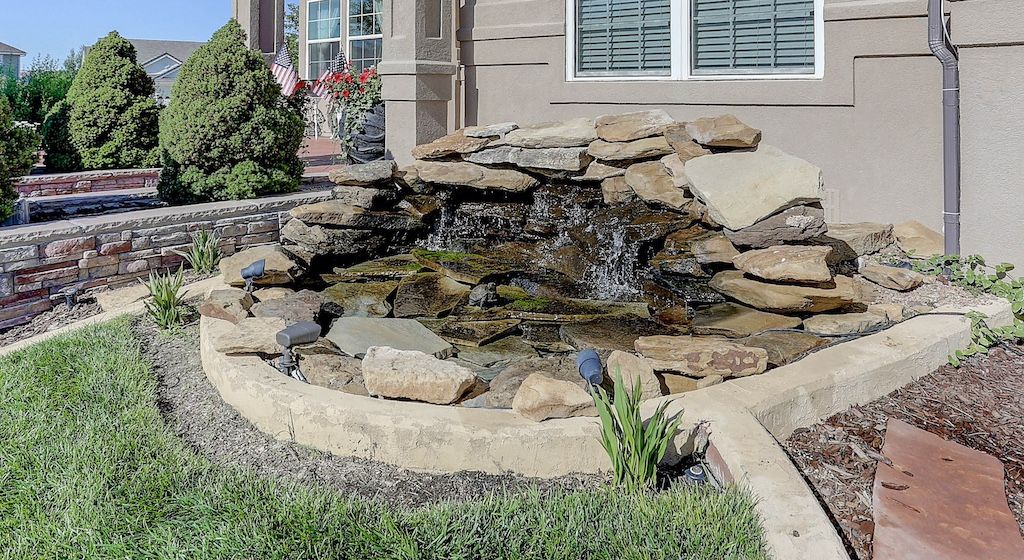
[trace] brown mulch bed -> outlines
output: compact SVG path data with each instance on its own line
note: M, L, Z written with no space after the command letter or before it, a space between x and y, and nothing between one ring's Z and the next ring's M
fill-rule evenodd
M62 302L56 305L52 309L34 317L30 322L0 331L0 347L8 345L61 327L98 314L102 312L102 307L93 299L84 296L82 301L70 309Z
M959 369L946 366L910 385L864 406L857 406L806 429L797 430L783 445L837 525L852 554L861 560L870 559L873 534L872 485L884 438L887 419L894 417L944 438L998 457L1005 465L1006 487L1010 508L1024 531L1024 374L1024 356L997 347L987 356L968 359Z

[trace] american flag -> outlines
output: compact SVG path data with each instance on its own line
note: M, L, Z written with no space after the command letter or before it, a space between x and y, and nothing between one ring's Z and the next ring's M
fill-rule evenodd
M282 46L279 51L271 66L271 70L276 81L280 85L282 93L286 96L290 97L297 91L300 80L298 72L295 69L287 50L286 46Z
M330 85L327 80L337 74L344 72L348 64L344 51L340 50L338 56L332 61L328 67L318 79L312 90L313 94L319 97L327 97L330 92Z

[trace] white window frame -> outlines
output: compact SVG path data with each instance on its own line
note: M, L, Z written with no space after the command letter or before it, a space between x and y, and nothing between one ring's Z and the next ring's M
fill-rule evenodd
M670 75L630 75L626 74L615 76L576 75L577 62L576 43L576 20L575 7L577 0L566 0L566 55L565 59L566 81L577 82L650 81L656 82L675 81L738 81L761 80L819 80L823 78L825 65L825 47L824 0L814 0L815 66L813 73L795 73L789 72L767 73L730 73L714 74L704 73L696 74L692 73L691 43L689 39L692 28L692 0L670 0L671 14L671 39L672 59Z
M313 63L310 54L309 46L314 44L333 43L338 43L341 50L346 34L346 26L348 22L347 12L348 0L342 0L340 8L339 36L325 39L310 40L309 35L309 25L310 21L308 6L305 12L305 21L301 24L305 26L305 35L306 41L304 46L305 50L306 66L305 71L310 80L314 80L320 77L319 75L312 75L311 68Z
M354 51L351 44L355 41L380 39L383 42L383 33L377 34L347 36L346 46L348 47L346 55L350 61L353 60L351 55ZM344 18L346 35L350 27L350 21L353 16L350 11L350 0L344 0L345 8L345 14ZM379 18L382 30L384 25L383 16L383 3Z

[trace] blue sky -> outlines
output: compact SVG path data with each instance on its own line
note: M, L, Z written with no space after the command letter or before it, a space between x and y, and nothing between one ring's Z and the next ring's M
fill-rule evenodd
M61 62L71 49L92 43L112 30L116 30L127 38L205 41L213 32L227 21L231 14L232 0L55 0L39 1L3 0L0 12L0 41L29 52L22 65L26 68L35 56L49 54Z

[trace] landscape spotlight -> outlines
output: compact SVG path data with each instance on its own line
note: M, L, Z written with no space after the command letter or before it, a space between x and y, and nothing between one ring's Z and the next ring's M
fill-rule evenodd
M250 293L254 290L254 281L264 275L266 262L265 258L259 260L254 262L240 271L241 276L245 282L245 290Z
M277 367L279 371L302 382L308 382L300 370L298 362L292 350L294 346L313 343L318 339L321 333L321 327L316 323L308 321L302 321L287 327L276 334L276 342L282 347L283 351Z
M603 380L601 359L595 350L591 349L587 349L580 352L577 357L577 365L580 375L592 386L599 386Z
M59 295L63 296L66 305L69 310L74 308L77 303L80 290L79 286L67 286L59 292Z

